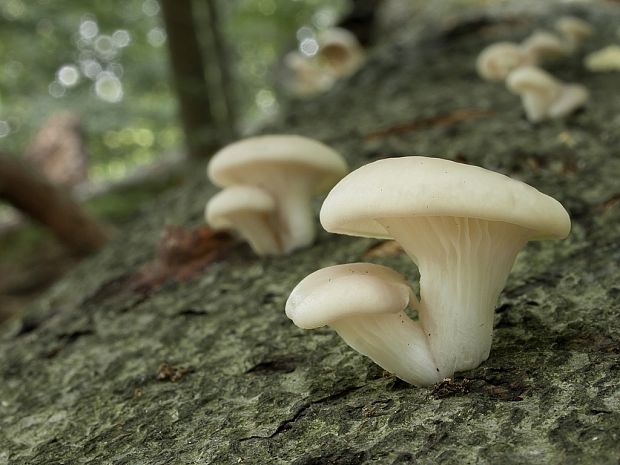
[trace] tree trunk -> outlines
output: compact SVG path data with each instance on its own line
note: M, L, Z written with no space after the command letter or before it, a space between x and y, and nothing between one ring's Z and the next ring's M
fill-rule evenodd
M208 12L209 28L210 34L212 38L212 47L217 60L217 68L222 101L225 112L224 120L229 138L232 139L236 136L237 130L237 116L234 87L234 81L230 58L230 51L227 45L226 39L221 28L222 20L220 13L220 3L216 0L205 0Z
M201 158L209 158L221 144L218 132L208 85L205 76L205 70L194 20L191 0L162 0L161 4L163 17L168 37L168 46L174 83L179 103L182 123L190 156Z
M98 250L107 242L108 236L103 227L98 223L76 203L64 189L56 186L49 181L33 167L14 157L0 153L0 197L18 209L45 226L70 250L75 254L80 255L90 254Z

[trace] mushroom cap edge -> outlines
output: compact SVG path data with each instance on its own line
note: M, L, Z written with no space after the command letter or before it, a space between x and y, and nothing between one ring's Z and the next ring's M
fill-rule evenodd
M411 300L412 292L404 277L390 268L370 263L353 263L327 267L313 272L296 285L287 300L285 308L286 314L298 327L305 329L314 329L345 318L358 316L397 313L405 309Z
M221 187L237 184L251 184L252 171L264 169L268 165L283 167L295 167L321 173L321 181L317 187L317 191L330 187L346 174L348 170L346 162L340 154L328 146L316 140L302 136L278 134L279 135L263 135L246 138L228 145L219 150L212 158L208 164L207 171L208 178L215 184Z
M329 232L366 237L391 238L390 234L375 220L383 218L426 216L445 216L474 218L515 224L531 231L530 239L560 239L566 237L570 231L570 218L563 206L555 199L522 182L483 168L438 158L411 156L407 157L383 159L363 166L344 177L330 192L324 202L320 214L321 225Z

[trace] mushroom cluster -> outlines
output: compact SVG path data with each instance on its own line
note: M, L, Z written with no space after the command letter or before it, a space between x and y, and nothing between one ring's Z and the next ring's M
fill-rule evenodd
M292 94L301 97L309 97L324 92L331 88L338 79L346 78L356 72L364 62L365 54L359 42L354 34L344 28L330 28L319 34L316 40L317 50L315 54L308 55L297 52L291 52L286 55L284 65L292 74L288 87Z
M586 22L576 17L566 16L557 20L554 27L558 34L545 31L536 31L519 44L508 42L499 42L486 47L479 55L476 62L476 67L479 74L484 80L499 81L506 80L509 90L521 96L528 120L536 122L551 118L565 117L584 105L590 96L586 88L578 84L565 84L539 68L545 61L573 53L580 48L582 44L592 33L592 27Z
M403 380L421 386L432 384L459 371L472 369L488 358L492 341L494 308L518 252L530 240L565 238L570 230L570 218L559 202L524 183L481 168L440 159L424 157L405 157L380 160L357 169L341 180L328 195L321 210L321 222L326 231L356 236L395 239L421 271L419 301L404 278L390 269L365 263L336 266L317 271L301 281L291 294L286 305L286 314L301 328L312 328L328 324L351 346ZM418 320L414 321L404 312L408 306L417 312Z
M226 229L235 230L246 240L258 255L271 255L286 254L296 249L310 245L315 237L314 217L311 203L313 194L328 190L347 173L347 165L341 155L322 143L312 139L295 135L264 135L245 139L226 146L215 154L208 165L207 173L210 180L218 186L225 188L207 203L205 214L208 224L215 229Z

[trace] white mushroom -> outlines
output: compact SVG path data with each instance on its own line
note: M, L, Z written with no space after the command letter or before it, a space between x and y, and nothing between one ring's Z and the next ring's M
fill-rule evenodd
M395 239L419 267L421 298L417 311L441 377L449 377L456 371L474 368L488 357L492 340L494 308L518 252L528 240L564 238L570 231L570 220L562 205L552 198L523 183L481 168L435 158L406 157L382 160L363 166L343 178L330 192L321 209L321 223L327 231L357 236Z
M510 91L521 96L522 101L528 120L532 122L538 122L550 118L559 118L567 116L579 108L585 105L589 97L589 93L585 87L577 84L565 84L541 69L533 66L519 68L510 73L506 81L506 85Z
M568 52L568 47L560 38L553 34L545 31L536 31L527 38L521 43L521 48L532 57L532 62L538 64L550 59L554 59L566 55Z
M276 206L272 197L264 190L256 187L239 185L226 188L212 197L207 204L205 211L206 222L215 230L223 229L237 231L250 245L257 255L270 255L282 253L274 228L274 214Z
M289 52L284 59L284 64L292 74L287 86L291 93L299 97L310 97L326 91L333 86L335 79L333 75L321 65L316 59L307 57L298 52Z
M241 184L255 186L265 190L273 197L276 207L274 223L282 253L288 253L294 250L311 244L315 236L314 216L312 210L311 201L314 194L330 189L347 171L346 162L339 154L329 147L315 140L295 135L267 135L250 138L231 144L217 152L210 161L208 168L208 175L212 182L219 186L223 187Z
M422 386L433 384L442 380L431 355L425 335L419 323L411 320L405 312L408 305L416 306L417 300L404 277L387 267L365 263L355 263L333 266L319 270L304 278L293 290L286 303L286 314L298 326L305 329L311 329L326 325L332 327L351 347L370 358L383 368L409 383Z
M364 60L364 52L355 35L346 29L338 28L332 28L324 31L318 36L319 48L319 56L323 58L326 66L334 76L339 78L349 76L359 69Z
M579 18L571 16L563 16L556 21L554 25L556 30L563 36L568 48L571 52L580 48L585 40L592 35L593 30L589 23Z
M610 45L608 46L589 54L585 57L584 64L589 71L597 72L620 71L620 45Z
M520 67L528 65L535 64L535 58L533 54L529 53L524 48L517 44L509 42L500 42L487 46L479 55L476 62L476 67L478 72L481 77L487 80L496 81L504 80L510 72Z

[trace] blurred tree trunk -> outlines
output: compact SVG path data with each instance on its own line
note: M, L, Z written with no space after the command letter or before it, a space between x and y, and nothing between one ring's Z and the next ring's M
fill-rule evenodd
M98 223L75 202L63 188L56 187L33 167L21 160L0 152L0 197L35 220L48 227L55 236L73 253L77 255L85 255L96 251L107 242L108 236L103 227Z
M168 47L170 55L172 74L179 102L183 127L190 156L207 158L220 146L220 142L205 74L202 56L195 26L191 0L161 0L163 17L168 37Z
M364 47L368 47L374 41L373 35L377 11L384 2L384 0L352 0L351 4L351 8L347 14L338 22L338 26L349 30L354 33L360 42Z
M230 57L230 53L224 36L220 26L222 23L220 12L220 5L218 0L206 0L210 35L211 41L211 49L217 62L218 79L222 104L224 111L224 119L229 137L232 139L236 136L237 117L234 93L234 79L232 75Z

